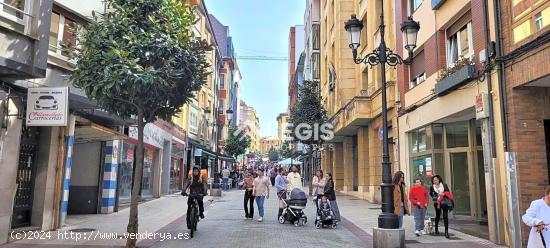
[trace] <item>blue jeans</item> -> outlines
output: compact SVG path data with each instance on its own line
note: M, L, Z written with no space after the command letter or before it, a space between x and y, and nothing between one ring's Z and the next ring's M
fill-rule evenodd
M227 190L228 188L228 178L222 178L222 186L224 190Z
M259 215L259 216L263 218L264 214L264 206L265 196L256 196L255 199L257 204Z
M398 215L399 224L399 228L402 228L403 226L403 221L404 215Z
M415 222L415 230L424 230L424 222L426 214L426 208L423 208L413 207L413 214Z

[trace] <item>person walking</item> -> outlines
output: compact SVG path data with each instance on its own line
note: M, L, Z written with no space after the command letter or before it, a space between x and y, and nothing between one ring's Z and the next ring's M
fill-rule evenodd
M334 182L332 178L332 174L328 172L325 176L326 180L326 184L325 185L323 194L326 195L330 203L334 216L334 220L337 222L341 221L340 220L340 215L338 206L336 201L336 197L334 185Z
M230 171L226 166L222 171L222 186L224 190L228 190L229 189L228 180L229 182Z
M245 190L244 199L244 203L245 217L248 219L253 219L254 213L254 200L255 198L253 194L253 190L254 186L253 184L254 180L253 176L251 172L246 172L246 177L243 181L243 189Z
M264 202L266 198L269 199L269 190L270 184L269 180L265 175L264 177L264 173L263 169L258 169L257 172L257 177L254 179L253 184L253 191L258 209L259 215L258 222L262 222L263 221L264 211Z
M288 192L292 192L293 189L302 189L302 185L301 176L299 172L298 173L298 168L296 165L292 165L290 169L292 171L287 175L288 183Z
M326 179L323 175L323 171L321 170L317 170L314 177L313 176L312 185L312 192L313 200L315 203L316 208L318 205L318 196L322 194L326 183Z
M550 232L548 231L548 227L550 223L550 185L546 186L543 198L532 201L529 208L527 209L525 214L522 217L523 223L530 227L532 227L528 239L527 248L532 248L547 247L550 243Z
M278 175L278 171L275 167L271 169L270 172L269 177L270 175L270 179L272 186L275 186L275 179Z
M416 236L425 235L426 233L424 230L424 221L427 211L427 207L429 203L429 198L427 189L425 188L421 179L418 178L414 180L414 186L410 189L409 194L409 199L413 209L412 210L415 222L415 232Z
M398 216L399 220L399 228L403 228L403 221L404 215L409 215L410 211L408 207L408 203L406 193L406 186L404 180L404 173L401 171L397 171L394 175L393 182L394 186L393 195L394 213Z
M284 201L287 197L287 193L288 181L286 177L286 172L281 167L277 176L275 179L275 186L277 190L277 195L279 199L278 204L278 209L279 207L277 219L278 218L279 219L283 212L285 205L282 201Z
M450 194L450 191L447 185L443 181L440 175L436 175L432 177L432 185L430 189L429 193L432 199L436 213L435 222L435 234L439 236L439 231L438 227L442 214L443 218L445 230L445 237L450 238L448 231L448 224L449 226L448 216L449 208L447 204L441 204L441 199Z

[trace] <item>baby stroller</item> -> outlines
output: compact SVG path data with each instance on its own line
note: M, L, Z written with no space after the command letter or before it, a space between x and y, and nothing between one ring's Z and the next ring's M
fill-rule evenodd
M307 202L307 196L302 190L298 189L293 189L290 195L290 199L281 199L285 207L284 207L282 215L279 218L279 223L283 224L286 222L292 223L296 226L302 226L307 224L307 217L303 211L305 209Z
M327 201L328 207L328 208L322 206L322 202L319 198L318 202L317 211L317 216L315 221L315 225L319 230L319 228L332 227L334 230L337 226L337 222L334 219L334 215L329 201Z

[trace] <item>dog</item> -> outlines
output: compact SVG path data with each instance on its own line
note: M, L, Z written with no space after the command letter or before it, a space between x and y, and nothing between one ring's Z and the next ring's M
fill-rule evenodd
M435 218L429 217L425 220L425 225L424 230L427 234L431 235L435 234Z

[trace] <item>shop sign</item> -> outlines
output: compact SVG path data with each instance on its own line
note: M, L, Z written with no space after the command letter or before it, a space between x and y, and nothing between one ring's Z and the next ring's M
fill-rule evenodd
M152 145L160 149L164 148L164 142L167 141L171 141L172 137L171 135L162 129L151 123L149 123L145 126L144 131L144 142L148 144ZM138 139L138 131L137 126L131 126L129 129L129 137L136 140Z
M36 88L28 88L27 99L27 105L26 126L66 126L68 118L68 95L69 91L68 87L38 87Z
M477 120L487 118L490 116L488 104L488 94L484 93L479 93L475 98L476 119Z

